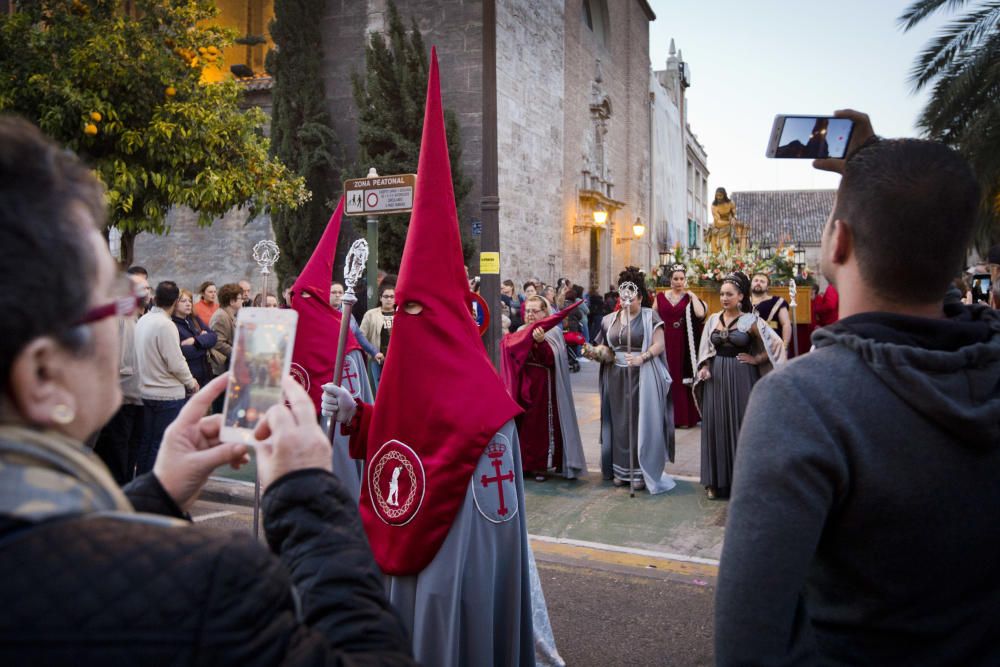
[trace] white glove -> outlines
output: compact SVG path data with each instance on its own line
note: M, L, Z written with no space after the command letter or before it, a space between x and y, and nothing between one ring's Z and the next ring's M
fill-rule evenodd
M321 400L321 414L326 417L332 417L336 422L347 423L353 419L357 406L351 394L344 388L331 382L322 386L323 394Z

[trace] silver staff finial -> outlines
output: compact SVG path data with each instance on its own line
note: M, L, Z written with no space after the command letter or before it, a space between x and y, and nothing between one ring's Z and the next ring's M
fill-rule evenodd
M348 290L352 291L365 270L369 252L369 247L366 239L357 239L351 246L345 260L344 279L345 284Z
M266 275L270 273L270 268L277 262L280 255L280 250L278 246L274 241L268 240L261 240L253 246L253 259L261 268L261 273Z
M628 281L619 284L619 296L623 305L629 305L638 297L639 291L635 283Z

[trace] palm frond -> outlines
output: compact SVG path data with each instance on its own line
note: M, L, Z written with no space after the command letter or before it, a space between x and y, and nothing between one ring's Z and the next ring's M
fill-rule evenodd
M915 91L921 89L944 71L965 53L979 49L984 41L995 36L1000 22L1000 0L992 0L975 11L957 19L940 32L923 50L912 67L909 79Z
M996 107L1000 88L1000 39L995 39L989 47L978 51L936 81L933 92L920 118L920 126L933 138L947 141L947 136L955 130L963 127L984 108Z
M908 31L932 14L939 10L942 6L947 5L947 11L955 11L965 4L967 0L918 0L907 8L897 21L900 25L903 31Z

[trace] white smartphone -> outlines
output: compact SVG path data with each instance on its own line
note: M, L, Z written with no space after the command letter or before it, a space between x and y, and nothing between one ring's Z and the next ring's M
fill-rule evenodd
M284 401L281 385L282 378L289 373L295 337L298 313L292 309L258 308L245 308L238 311L230 364L230 373L223 406L223 424L220 436L223 442L239 442L251 445L259 443L252 433L270 406Z
M810 159L832 158L841 159L845 157L853 129L853 121L849 119L823 116L776 115L766 153L767 158L787 158Z

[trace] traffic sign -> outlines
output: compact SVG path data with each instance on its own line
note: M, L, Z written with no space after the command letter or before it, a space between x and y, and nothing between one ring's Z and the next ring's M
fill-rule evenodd
M367 216L409 212L412 208L416 175L412 174L395 175L346 180L344 184L345 208L345 215Z

